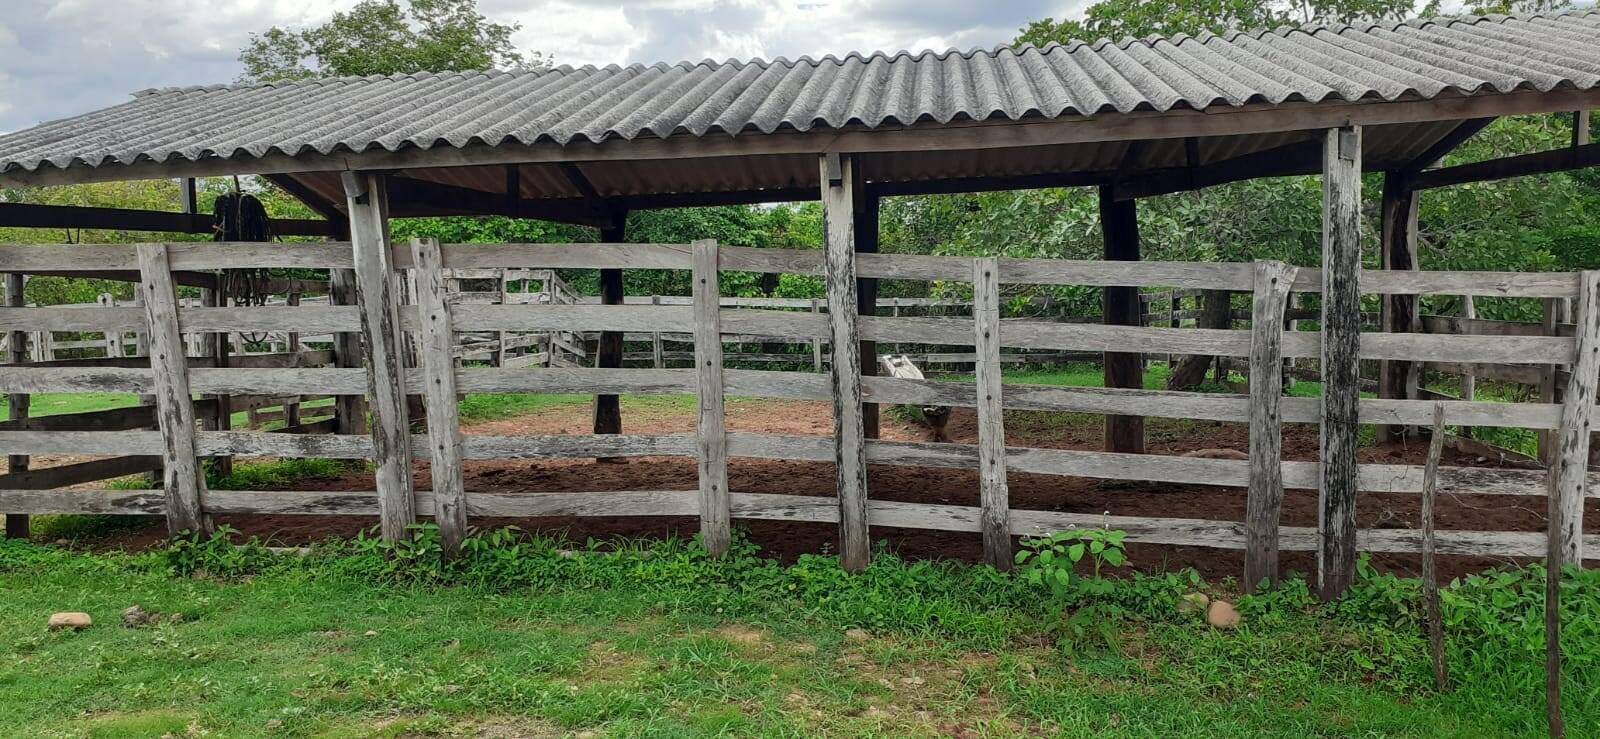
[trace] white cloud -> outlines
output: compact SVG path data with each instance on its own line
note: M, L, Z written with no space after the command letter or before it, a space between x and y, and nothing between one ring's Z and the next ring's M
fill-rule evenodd
M1010 40L1027 21L1046 16L1066 17L1088 0L1017 0L1001 3L966 0L479 0L481 11L493 19L520 23L514 42L526 49L544 52L560 64L614 64L812 56L856 51L988 47ZM0 132L128 101L130 92L152 87L233 82L240 73L236 55L251 34L275 25L300 26L318 22L357 3L351 0L0 0Z

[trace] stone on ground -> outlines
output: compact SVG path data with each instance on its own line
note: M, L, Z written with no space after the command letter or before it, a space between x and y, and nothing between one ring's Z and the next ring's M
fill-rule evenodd
M1187 594L1181 597L1177 605L1178 612L1187 615L1199 615L1206 612L1210 604L1210 598L1204 593L1195 592Z
M49 617L47 626L50 631L71 630L76 631L88 628L92 625L92 619L89 614L81 612L58 612Z
M1242 618L1233 605L1225 601L1218 600L1211 603L1207 611L1207 621L1211 626L1221 629L1231 629L1237 627L1241 622Z

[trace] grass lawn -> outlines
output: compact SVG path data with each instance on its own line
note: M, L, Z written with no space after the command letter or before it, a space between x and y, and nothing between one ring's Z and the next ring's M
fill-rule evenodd
M904 563L881 555L863 576L846 576L830 558L812 557L786 569L747 554L717 563L680 544L630 545L609 552L564 554L545 542L498 543L445 577L426 552L398 556L358 544L296 560L204 545L163 555L80 554L15 542L0 542L0 699L0 735L11 736L915 736L1538 736L1542 730L1539 671L1543 651L1511 617L1507 632L1484 637L1467 606L1501 599L1480 588L1457 586L1449 613L1462 619L1449 642L1458 688L1440 695L1429 688L1424 639L1414 623L1394 619L1416 596L1405 584L1367 578L1359 595L1336 610L1312 607L1300 582L1272 596L1239 601L1246 624L1232 633L1216 630L1173 609L1175 595L1198 587L1184 575L1111 581L1067 610L1093 616L1084 635L1048 606L1049 594L982 567ZM1569 735L1593 736L1600 728L1594 702L1597 666L1592 643L1570 668ZM45 632L45 617L57 610L87 610L96 624L84 632ZM1534 580L1505 595L1507 613L1537 617ZM164 617L158 625L124 628L117 614L134 603ZM1576 617L1574 641L1594 635L1593 611ZM1598 580L1589 577L1577 608L1595 609ZM195 566L232 574L229 580L181 575Z

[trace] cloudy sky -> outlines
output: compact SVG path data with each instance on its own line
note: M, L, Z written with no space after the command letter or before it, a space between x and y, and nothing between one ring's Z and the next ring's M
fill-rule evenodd
M1071 16L1086 0L638 0L629 3L599 0L479 0L482 11L493 19L520 23L517 45L553 56L556 63L571 65L813 55L860 50L934 49L986 47L1009 40L1030 19ZM153 87L231 82L240 74L236 56L253 31L315 23L358 0L0 0L0 133L122 102L133 91Z

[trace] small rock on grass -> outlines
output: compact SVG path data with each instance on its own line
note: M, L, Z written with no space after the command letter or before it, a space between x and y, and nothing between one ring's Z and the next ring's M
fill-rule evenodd
M1242 618L1232 604L1219 600L1211 603L1207 611L1207 620L1210 625L1219 629L1233 629L1241 623Z
M89 614L81 612L58 612L49 617L47 626L50 631L70 630L77 631L89 628L92 624L92 619Z
M136 604L123 610L121 616L123 626L129 628L137 628L151 623L155 618L152 614L146 611L140 606Z
M864 629L858 628L852 628L845 631L846 638L852 641L863 642L870 640L870 633Z
M1210 604L1210 598L1204 593L1195 592L1187 594L1181 597L1177 605L1178 613L1198 615L1206 612Z

